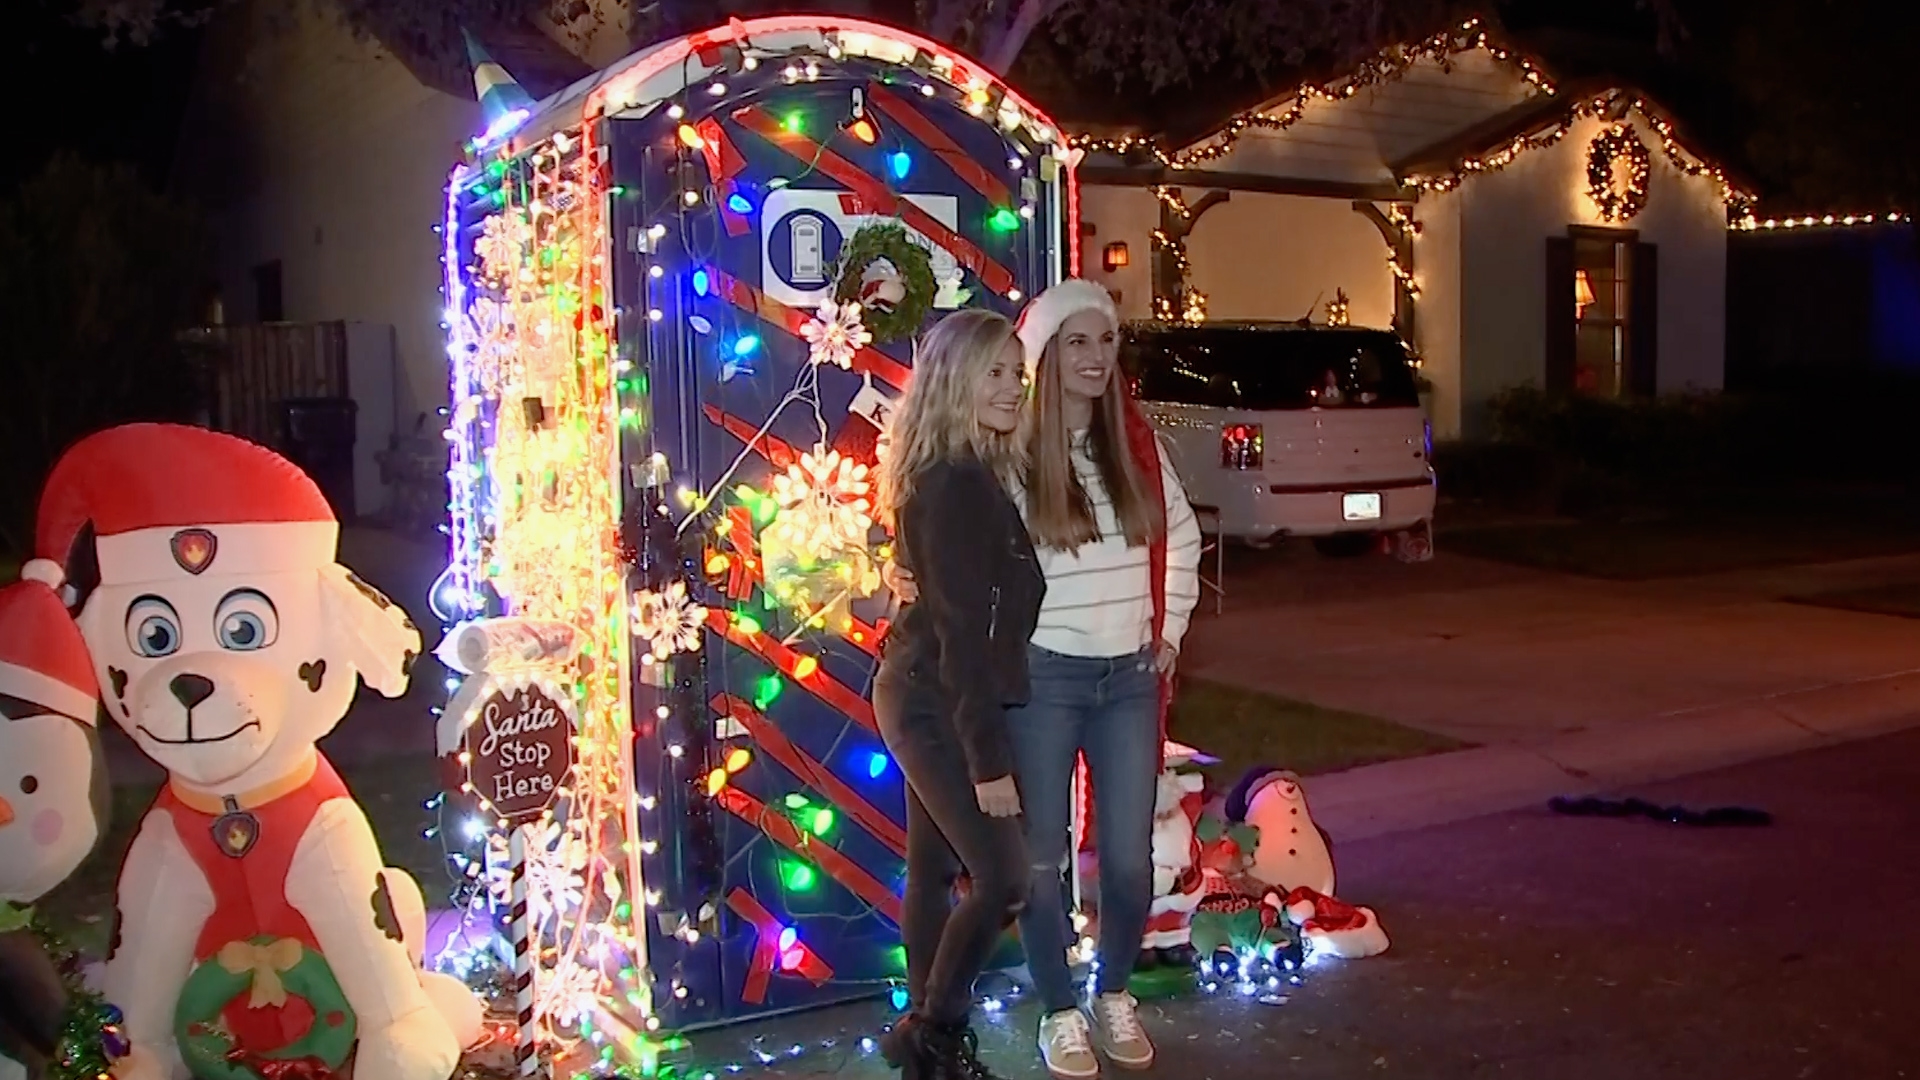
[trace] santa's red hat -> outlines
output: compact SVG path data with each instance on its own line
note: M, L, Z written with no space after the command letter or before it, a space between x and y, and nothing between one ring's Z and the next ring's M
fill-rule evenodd
M1053 339L1066 319L1083 312L1091 311L1099 314L1112 329L1118 330L1120 325L1118 309L1110 292L1103 286L1085 279L1069 278L1047 289L1029 303L1020 315L1017 325L1017 335L1021 341L1028 375L1033 379L1047 343Z
M246 440L200 428L165 424L134 424L101 431L78 442L61 457L49 477L39 507L35 559L22 568L22 576L59 588L81 530L91 522L101 585L159 582L204 574L272 574L333 564L339 535L337 519L313 480L280 455Z
M55 592L38 581L21 581L0 588L0 693L89 724L96 723L98 691L93 665L78 627Z

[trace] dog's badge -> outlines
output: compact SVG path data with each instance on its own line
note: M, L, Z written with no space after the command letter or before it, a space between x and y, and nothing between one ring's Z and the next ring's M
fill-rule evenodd
M226 856L237 859L247 855L259 839L260 827L258 819L253 815L241 809L235 799L229 797L224 800L225 812L213 822L212 832L216 847Z
M171 552L177 564L189 574L200 575L213 563L217 550L217 539L213 533L204 529L195 528L180 531L171 538Z

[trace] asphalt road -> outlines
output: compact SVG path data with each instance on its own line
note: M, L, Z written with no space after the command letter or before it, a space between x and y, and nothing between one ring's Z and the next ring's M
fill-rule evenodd
M1569 1080L1786 1080L1920 1077L1920 844L1920 735L1918 731L1668 783L1628 794L1701 808L1735 803L1769 810L1777 822L1764 828L1716 829L1555 816L1544 808L1336 846L1342 896L1377 909L1395 944L1382 958L1314 967L1283 1005L1205 996L1147 1010L1162 1058L1150 1075L1189 1080L1276 1076L1349 1080L1371 1076ZM894 1075L858 1044L881 1021L878 1008L851 1007L696 1035L697 1076L743 1062L743 1076L873 1079ZM1008 1080L1044 1077L1027 1041L1035 1018L1031 1008L1016 1008L980 1023L987 1061Z

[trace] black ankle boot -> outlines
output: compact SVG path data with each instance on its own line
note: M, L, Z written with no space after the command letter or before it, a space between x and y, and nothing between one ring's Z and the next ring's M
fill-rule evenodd
M878 1041L878 1047L883 1058L889 1066L901 1072L903 1080L934 1080L933 1059L926 1039L928 1024L914 1013L904 1015L882 1034Z
M924 1028L923 1042L930 1054L931 1069L928 1075L929 1080L999 1080L978 1058L977 1036L968 1025L943 1025L927 1024Z

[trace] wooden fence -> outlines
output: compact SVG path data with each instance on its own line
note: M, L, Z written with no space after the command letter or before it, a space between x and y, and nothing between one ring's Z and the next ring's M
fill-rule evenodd
M203 339L212 349L210 420L213 428L280 449L282 445L281 408L290 399L350 399L347 336L345 322L316 323L277 323L225 326L203 330Z

